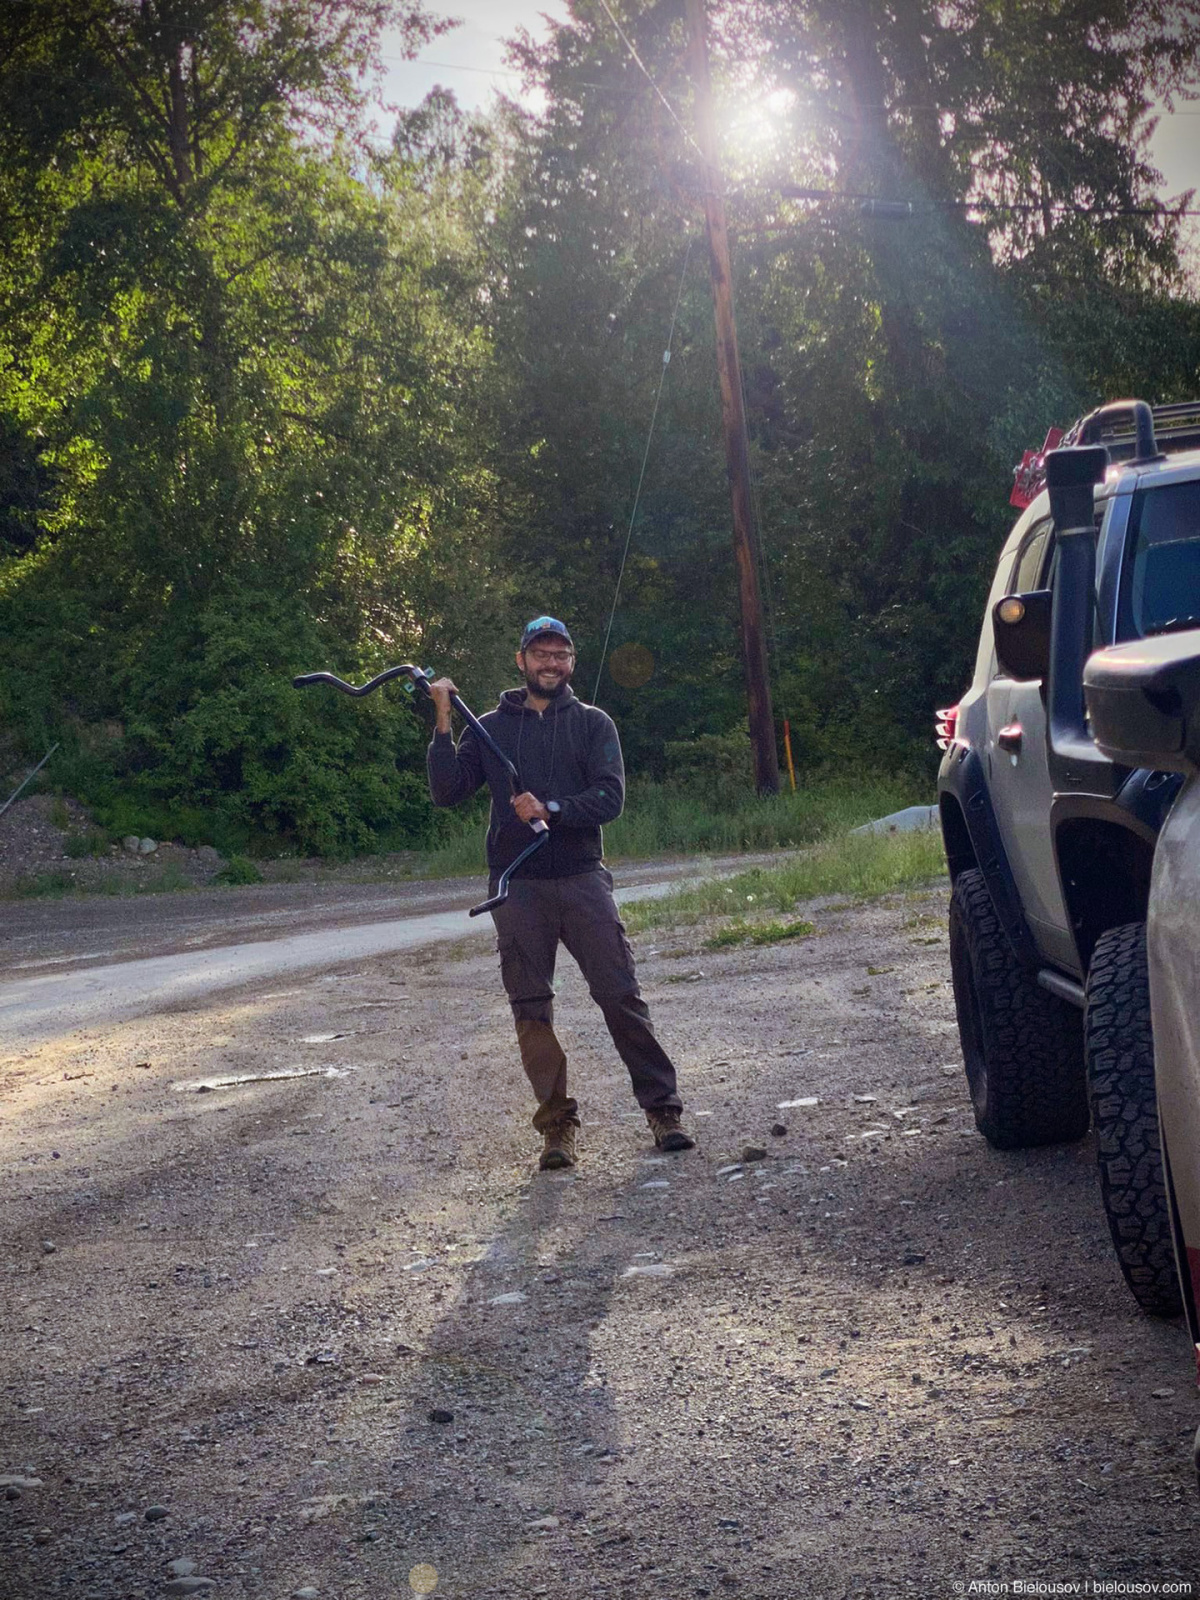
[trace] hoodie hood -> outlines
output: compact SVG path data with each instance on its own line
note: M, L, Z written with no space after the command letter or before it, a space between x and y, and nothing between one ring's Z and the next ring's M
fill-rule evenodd
M537 716L542 715L527 704L528 689L524 688L514 688L504 692L500 698L498 709L503 712L515 715ZM570 705L579 703L569 683L559 695L549 702L546 714L554 714L567 709Z

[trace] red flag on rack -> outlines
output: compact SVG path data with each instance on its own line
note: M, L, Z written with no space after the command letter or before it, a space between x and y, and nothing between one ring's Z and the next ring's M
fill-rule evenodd
M1014 484L1010 497L1010 504L1022 509L1028 507L1045 486L1045 455L1059 446L1064 436L1064 429L1051 427L1039 452L1026 450L1021 462L1014 470Z

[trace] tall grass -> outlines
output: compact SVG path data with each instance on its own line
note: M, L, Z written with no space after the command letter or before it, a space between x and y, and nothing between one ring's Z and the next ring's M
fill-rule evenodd
M623 815L604 830L605 854L611 860L763 851L808 845L923 799L910 780L868 775L851 781L841 778L818 781L767 799L745 792L722 803L692 789L640 780L631 782ZM455 818L440 845L422 855L419 872L433 877L480 873L484 866L483 834L486 825L474 817Z
M632 932L658 927L688 925L721 916L748 920L761 913L792 911L799 902L830 894L862 899L931 882L945 874L946 864L939 830L923 829L908 833L886 834L844 834L832 837L777 866L755 868L734 877L695 885L658 899L625 903L621 915Z
M455 816L446 829L442 841L436 846L426 851L419 851L415 865L415 876L433 878L463 876L480 876L486 872L484 839L487 825L485 818Z
M96 895L125 898L160 893L172 893L190 890L195 886L173 862L150 875L133 880L121 875L98 878L80 883L73 873L58 870L22 876L16 879L10 890L3 892L0 897L60 899Z
M716 801L693 789L638 781L632 782L624 814L604 832L607 855L639 859L662 854L731 853L805 845L886 814L925 797L914 793L912 783L883 776L868 776L849 781L840 777L816 782L766 798L750 793Z

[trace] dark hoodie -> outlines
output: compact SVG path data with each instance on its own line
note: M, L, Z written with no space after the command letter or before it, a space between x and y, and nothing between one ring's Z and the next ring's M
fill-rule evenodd
M541 714L528 706L526 689L510 689L503 694L496 709L479 719L520 773L522 788L543 801L556 800L562 810L550 816L550 841L520 868L521 877L568 877L594 870L602 861L601 825L620 816L624 797L624 769L618 735L612 719L599 708L580 701L568 686ZM470 798L486 780L493 797L486 843L489 872L495 877L530 843L530 829L513 813L510 777L495 758L468 727L455 748L451 734L435 734L428 750L427 766L431 796L435 806L455 806Z

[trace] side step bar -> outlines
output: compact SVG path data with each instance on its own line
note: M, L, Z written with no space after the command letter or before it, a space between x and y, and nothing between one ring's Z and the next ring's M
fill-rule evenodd
M1085 991L1082 985L1050 969L1042 969L1037 972L1037 983L1049 992L1069 1002L1082 1010L1085 1006Z

